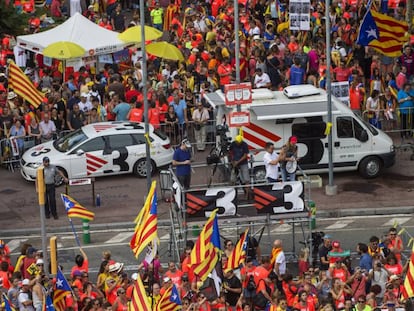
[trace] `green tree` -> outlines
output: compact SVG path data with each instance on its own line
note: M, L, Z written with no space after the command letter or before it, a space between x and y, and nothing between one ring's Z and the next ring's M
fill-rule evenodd
M11 0L9 5L5 3L8 1L0 0L0 29L2 33L16 36L19 35L24 34L24 28L28 27L28 16L25 14L18 14L16 10L12 5L13 1Z

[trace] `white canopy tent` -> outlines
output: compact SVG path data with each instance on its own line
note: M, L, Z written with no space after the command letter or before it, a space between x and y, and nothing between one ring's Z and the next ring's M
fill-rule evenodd
M108 54L122 50L126 47L134 44L121 41L118 37L119 33L108 30L92 22L85 17L78 13L76 14L60 25L50 30L30 35L17 36L17 45L22 48L34 52L42 54L44 48L53 43L60 41L66 41L76 43L86 50L84 57Z

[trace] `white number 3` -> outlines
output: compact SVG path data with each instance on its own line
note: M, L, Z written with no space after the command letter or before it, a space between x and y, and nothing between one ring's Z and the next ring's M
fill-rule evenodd
M216 207L219 208L218 215L221 216L232 216L236 215L236 205L234 204L234 200L236 197L236 192L234 188L214 188L206 190L205 196L216 196ZM206 217L210 217L211 211L206 211L205 214Z

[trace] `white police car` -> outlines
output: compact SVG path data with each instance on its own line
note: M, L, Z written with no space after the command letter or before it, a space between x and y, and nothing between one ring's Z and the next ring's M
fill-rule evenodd
M42 164L42 159L46 156L50 158L51 163L57 166L69 179L133 173L140 177L145 177L147 172L146 165L146 140L144 128L144 123L122 122L101 122L87 125L58 139L35 146L25 152L21 160L21 174L27 181L35 181L37 168ZM151 143L151 168L153 173L159 167L168 165L172 162L173 150L170 145L170 141L167 136L149 125L149 139Z

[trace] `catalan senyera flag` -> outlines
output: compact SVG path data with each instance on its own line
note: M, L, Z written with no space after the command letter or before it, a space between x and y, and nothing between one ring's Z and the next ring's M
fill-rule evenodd
M61 198L65 207L65 209L69 218L80 218L86 220L91 221L94 219L95 213L92 212L88 210L71 197L70 196L65 194L61 194Z
M217 209L211 213L209 218L204 226L194 247L191 253L189 265L191 266L194 272L202 282L206 280L210 272L214 269L219 258L221 254L220 239L217 216Z
M44 98L44 94L38 91L30 79L24 73L14 62L9 62L9 85L13 90L13 91L24 99L36 108L41 104Z
M409 41L408 30L408 25L406 22L397 20L391 17L372 10L370 4L366 13L362 21L358 34L357 43L366 46L374 47L379 52L390 57L396 57L402 55L402 46Z
M56 311L64 311L66 307L65 298L70 292L71 294L71 288L69 284L63 274L61 270L58 268L54 293L53 298L53 304L55 308Z
M239 240L236 244L234 248L227 261L227 263L224 269L224 270L229 269L235 269L239 268L241 264L243 264L246 258L248 243L247 244L248 240L247 241L248 235L248 230L250 229L246 229L244 233L241 236Z
M131 302L130 300L128 311L152 311L151 307L149 303L147 295L141 279L139 276L136 281L133 286L134 286L132 294Z
M404 299L408 299L409 298L414 297L414 242L412 252L410 258L408 269L406 275L403 286L402 295Z
M155 311L174 311L181 310L182 303L181 302L178 291L174 284L171 287L166 290L158 302L155 308Z
M151 185L150 189L143 207L138 215L135 220L136 225L135 230L130 242L130 247L136 257L138 258L139 254L146 248L149 243L153 243L154 239L158 242L157 229L157 204L156 185L156 181L153 181Z

